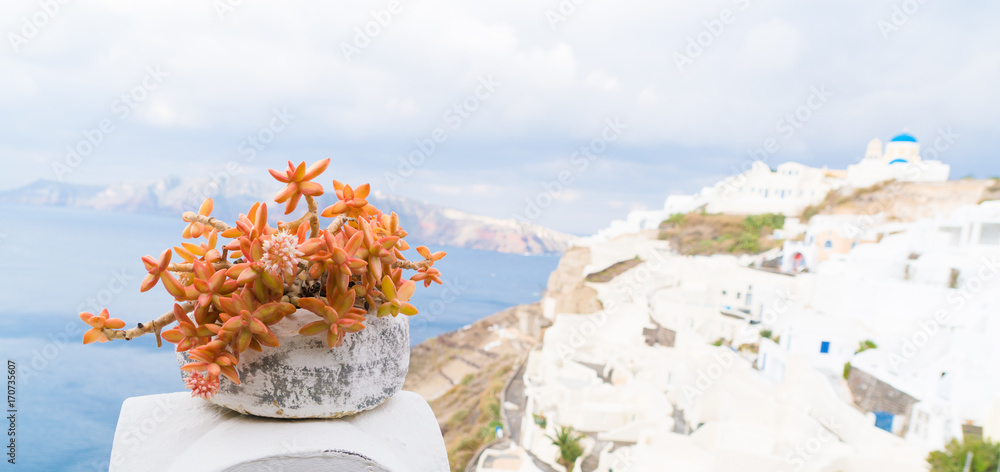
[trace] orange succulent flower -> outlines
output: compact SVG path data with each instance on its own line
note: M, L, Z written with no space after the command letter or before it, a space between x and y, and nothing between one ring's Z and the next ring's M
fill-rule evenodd
M186 285L180 281L169 271L165 271L160 274L161 279L166 290L179 301L185 301L196 300L198 297L198 293L193 286ZM193 281L193 277L186 280Z
M323 273L327 273L327 293L331 294L335 292L343 293L348 291L351 276L358 273L366 267L367 263L363 260L355 257L362 243L362 237L361 233L356 233L344 244L342 235L335 236L324 229L319 238L325 246L325 250L318 251L309 259L314 263L310 267L309 275L318 279Z
M416 249L419 254L425 258L425 260L429 260L432 267L433 263L444 258L448 254L443 251L439 251L432 254L429 249L425 246L418 246Z
M206 372L210 375L218 378L219 375L223 375L235 383L240 384L239 375L235 368L238 363L238 359L232 353L227 350L228 344L225 340L215 339L207 344L199 347L193 348L188 352L189 357L195 361L182 366L181 369L188 372Z
M179 352L186 351L192 348L207 344L215 333L205 326L196 326L178 304L174 304L174 313L175 319L178 323L176 328L162 332L161 337L171 343L177 344L176 351Z
M250 287L261 301L270 300L280 296L283 291L283 275L270 269L265 263L265 253L263 247L264 239L256 239L251 243L248 237L244 236L239 239L241 251L245 262L234 265L227 270L227 276L237 280L238 285Z
M299 262L299 257L304 254L298 250L298 237L284 230L281 230L270 235L260 238L262 255L259 260L264 270L291 283Z
M421 267L410 279L411 281L418 282L423 281L423 283L425 288L430 286L432 282L443 285L443 281L441 279L441 274L438 269L425 267Z
M201 260L214 263L221 260L221 254L216 248L218 237L218 231L214 228L207 232L207 241L196 245L196 244L186 242L182 243L180 247L175 246L174 251L186 261L190 263L196 260Z
M238 288L238 281L227 278L226 271L216 270L212 264L206 264L194 260L193 267L194 275L193 286L198 295L196 302L195 316L200 325L208 322L208 311L212 306L218 310L224 310L219 298L230 294Z
M379 238L375 235L373 229L366 220L360 219L358 222L363 238L362 248L359 252L357 257L367 261L368 265L368 273L371 277L374 284L378 283L386 270L392 263L397 261L395 249L396 245L399 240L399 236L387 236Z
M342 344L346 333L359 331L364 329L365 311L353 306L356 299L354 290L339 294L332 305L327 303L321 298L299 298L299 306L319 316L321 320L310 323L302 327L298 333L309 336L323 333L326 337L327 345L331 349Z
M148 274L144 279L140 288L140 292L144 292L150 290L160 280L161 274L167 273L166 269L169 265L172 254L171 250L168 249L163 252L158 260L148 255L141 258L147 270Z
M372 231L377 238L383 238L389 236L395 236L399 238L393 250L396 259L405 260L402 251L409 249L409 244L403 239L409 234L399 226L399 217L394 211L389 215L379 214L372 218Z
M397 288L391 277L387 275L383 278L381 286L382 292L387 300L378 307L378 317L389 315L396 316L401 313L408 316L416 315L418 311L412 304L408 303L415 291L415 283L411 281L405 281Z
M85 332L83 338L83 344L87 344L95 342L108 342L109 340L103 331L105 329L122 329L125 325L125 321L115 318L109 318L109 312L105 307L98 315L94 315L88 312L83 312L78 316L92 328Z
M262 236L273 233L276 230L267 225L267 205L256 202L250 209L246 215L241 214L236 222L236 226L220 234L224 237L234 239L224 248L230 251L230 257L234 259L238 259L243 256L242 241L246 240L248 244Z
M244 351L252 345L260 346L277 347L279 343L277 338L268 326L276 323L286 316L296 311L295 306L289 303L272 302L260 306L252 313L248 310L244 309L240 311L239 316L235 316L226 321L219 333L219 337L231 344L237 353Z
M192 372L185 381L185 387L192 391L191 397L199 397L207 400L213 397L218 392L220 385L218 376L212 375L207 373L203 375L199 372Z
M330 159L328 158L313 164L307 169L304 161L295 167L289 160L287 170L283 173L273 169L269 169L270 174L276 179L288 185L274 197L275 202L280 203L287 202L285 215L294 211L300 198L304 195L313 197L323 195L323 185L310 181L324 172L330 163Z
M183 231L181 236L187 239L196 238L200 237L203 233L207 232L204 224L196 221L191 221ZM214 206L214 202L211 198L207 198L199 208L198 215L205 216L210 216Z
M370 185L366 183L355 189L336 180L333 181L336 193L340 201L328 207L322 211L321 216L328 217L336 217L343 214L353 218L358 218L367 217L379 211L374 206L370 205L366 199L370 192Z
M441 251L433 253L425 246L418 246L416 249L419 254L424 257L425 261L429 261L429 265L425 267L420 267L414 275L409 280L416 282L423 281L425 288L430 286L432 282L443 284L440 271L432 267L435 262L444 258L448 253Z

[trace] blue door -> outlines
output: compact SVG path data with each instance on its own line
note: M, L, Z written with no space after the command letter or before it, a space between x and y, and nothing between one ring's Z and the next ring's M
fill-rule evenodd
M890 413L882 411L883 412L875 412L876 417L875 426L888 432L892 433L892 428L894 415Z

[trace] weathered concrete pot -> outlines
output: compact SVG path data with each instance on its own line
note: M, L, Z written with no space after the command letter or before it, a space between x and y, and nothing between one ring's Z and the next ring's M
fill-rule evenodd
M406 316L378 318L373 312L368 313L365 330L345 336L342 346L328 349L324 336L304 336L297 334L300 327L319 318L310 312L301 309L271 327L281 346L276 348L263 347L263 352L248 350L242 353L237 369L240 375L241 386L221 378L219 392L209 402L244 414L276 418L336 418L350 415L377 407L401 389L407 373L409 361L409 322ZM187 353L178 353L177 358L180 365L188 364Z

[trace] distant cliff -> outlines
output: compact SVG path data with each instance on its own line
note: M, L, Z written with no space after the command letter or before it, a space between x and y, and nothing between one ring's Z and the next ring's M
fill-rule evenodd
M105 187L40 180L22 188L0 193L0 204L40 205L85 208L108 211L179 216L183 211L196 210L204 197L211 196L215 202L214 215L225 221L231 221L257 201L273 203L273 196L280 188L280 184L235 178L223 186L215 186L207 179L193 179L169 177L145 184L126 183ZM374 191L368 200L385 212L394 211L400 216L400 223L409 232L414 242L431 245L445 245L500 252L526 254L558 253L566 249L575 237L540 226L512 220L503 220L436 206ZM332 193L320 197L320 207L331 204L336 199Z

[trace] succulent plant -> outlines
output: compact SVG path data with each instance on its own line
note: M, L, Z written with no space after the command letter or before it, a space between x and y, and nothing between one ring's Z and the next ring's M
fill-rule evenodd
M187 224L181 236L189 240L162 252L158 258L147 255L141 258L147 272L139 291L146 292L160 283L176 301L171 312L127 330L123 320L111 318L106 308L97 315L82 312L79 317L91 327L84 335L84 344L119 339L129 340L151 333L176 345L177 352L187 352L190 362L181 368L189 374L185 383L195 397L210 398L218 391L222 377L239 385L239 360L241 352L276 347L280 343L270 327L301 307L319 318L299 329L300 336L323 336L329 348L335 349L346 337L364 329L368 312L380 316L417 315L417 309L409 301L418 284L443 283L434 263L445 256L445 252L432 252L423 245L415 249L422 260L408 261L403 251L410 249L396 213L385 214L367 201L371 186L366 184L355 187L333 180L333 187L339 201L320 212L314 198L324 194L323 185L312 181L329 167L329 158L310 165L289 163L285 171L269 170L273 177L286 185L275 197L275 202L284 205L286 215L293 213L303 198L309 208L297 220L269 225L267 204L258 202L229 225L211 216L215 203L207 198L197 212L185 212L181 217ZM334 219L326 228L320 228L320 217ZM409 280L403 277L403 270L416 271Z
M87 312L80 313L80 318L92 328L83 335L83 344L88 344L94 342L108 342L109 340L104 331L106 329L119 329L125 327L125 321L114 318L109 318L109 313L107 309L103 309L97 316Z

